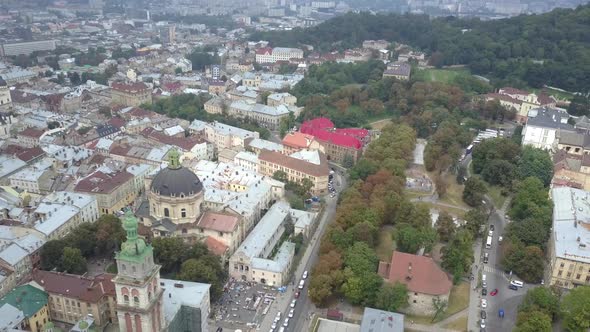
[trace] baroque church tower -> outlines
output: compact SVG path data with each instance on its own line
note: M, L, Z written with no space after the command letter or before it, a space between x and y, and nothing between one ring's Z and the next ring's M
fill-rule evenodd
M115 258L117 263L118 273L114 281L116 289L117 309L119 327L121 332L156 332L163 331L165 326L165 319L163 311L163 291L160 285L160 266L154 263L152 247L142 239L138 237L138 221L132 212L128 210L123 219L123 227L127 234L127 239L121 246L121 250L117 252Z

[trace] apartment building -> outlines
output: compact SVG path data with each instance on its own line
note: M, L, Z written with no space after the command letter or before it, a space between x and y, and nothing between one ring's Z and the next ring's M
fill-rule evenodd
M141 82L135 83L113 83L111 86L111 95L112 103L118 105L128 106L132 106L137 107L144 103L148 104L152 104L152 99L151 88L145 84Z
M115 213L132 203L133 203L138 193L135 188L134 175L126 171L107 173L101 171L97 171L77 182L74 191L80 193L85 193L94 196L97 201L100 215Z
M262 150L258 156L259 162L259 173L266 176L272 177L278 171L283 171L287 176L287 180L299 183L305 179L309 179L313 184L311 191L314 195L323 194L327 192L328 179L330 170L327 158L323 153L315 151L300 151L290 156L278 152L266 150Z
M90 314L95 320L96 326L104 326L108 323L112 323L117 322L115 291L115 286L112 280L115 276L111 274L102 274L92 278L82 276L63 273L39 270L35 270L32 275L33 280L31 285L46 292L49 296L49 310L52 321L74 324L81 319L86 317Z
M568 187L559 187L551 189L551 196L554 202L553 215L553 226L549 243L549 266L550 276L549 285L570 289L583 285L590 286L590 210L588 202L590 201L590 192Z
M235 149L242 150L245 146L245 141L249 138L259 138L259 133L242 129L217 122L208 123L198 120L194 120L189 127L191 133L213 144L218 152L224 149Z
M341 163L347 155L351 156L355 162L362 156L363 146L369 143L370 137L368 130L360 128L344 128L340 129L335 127L332 121L326 118L317 118L303 123L300 128L301 133L313 136L324 148L327 156L330 161Z

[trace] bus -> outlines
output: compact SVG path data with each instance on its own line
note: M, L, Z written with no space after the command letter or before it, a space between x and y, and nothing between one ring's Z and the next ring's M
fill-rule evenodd
M486 245L486 249L491 249L492 243L492 236L488 236L487 239Z
M467 155L471 153L473 149L474 145L473 147L473 144L470 145L466 148L465 155Z

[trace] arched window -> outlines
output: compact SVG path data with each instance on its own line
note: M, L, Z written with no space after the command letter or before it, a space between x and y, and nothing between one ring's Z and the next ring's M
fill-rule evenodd
M134 296L134 303L135 305L139 305L139 297L138 296Z
M128 303L129 301L129 296L128 295L124 295L124 302Z
M135 273L136 272L136 268L133 264L132 268L132 272Z
M182 218L186 218L186 210L187 209L183 208L181 210L181 216Z
M169 217L170 216L169 211L169 209L168 208L164 208L164 215L165 217Z

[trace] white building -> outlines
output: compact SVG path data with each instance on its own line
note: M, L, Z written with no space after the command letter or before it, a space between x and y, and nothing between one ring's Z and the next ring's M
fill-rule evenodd
M285 229L285 223L290 222L289 215L290 205L284 201L279 201L273 205L248 236L232 256L229 263L229 275L236 279L240 280L258 282L275 286L280 286L287 282L288 273L290 269L294 252L294 244L285 241L273 259L269 257L271 253L278 243Z
M557 145L560 133L565 131L572 132L574 131L574 127L568 123L569 115L565 112L548 108L540 108L529 111L527 121L522 133L522 145L530 145L534 147L552 151Z
M256 53L255 59L257 63L274 63L278 61L289 61L292 59L301 59L304 57L304 53L302 49L292 48L276 47L274 48L262 48L257 50Z
M291 112L297 117L300 111L299 107L285 105L271 106L251 102L242 100L238 100L231 103L228 110L228 114L240 118L251 119L261 126L274 130L278 130L280 125L281 119L288 117Z
M235 164L244 168L252 172L256 172L258 171L258 167L259 161L257 156L255 153L244 151L239 151L234 158L234 164Z
M76 192L58 191L49 194L43 198L43 202L55 204L69 205L79 210L80 222L94 222L98 220L100 216L97 200L95 196Z
M214 145L217 151L220 151L224 149L243 149L245 145L245 140L249 138L259 138L259 133L250 131L216 122L208 123L198 120L194 120L189 127L190 132L199 136Z

